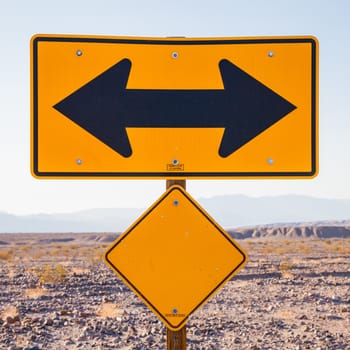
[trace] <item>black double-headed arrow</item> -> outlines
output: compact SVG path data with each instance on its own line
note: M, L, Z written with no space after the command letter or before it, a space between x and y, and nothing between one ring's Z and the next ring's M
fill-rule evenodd
M126 58L119 62L55 105L54 108L120 154L125 157L131 156L132 150L126 131L127 127L160 128L221 128L225 129L218 152L221 157L227 157L295 109L295 106L229 61L224 59L220 61L219 66L224 86L224 90L158 90L126 89L128 79L131 68L131 61Z

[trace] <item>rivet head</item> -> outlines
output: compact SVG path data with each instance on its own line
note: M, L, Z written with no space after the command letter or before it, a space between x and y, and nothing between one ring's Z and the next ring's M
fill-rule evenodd
M174 207L175 206L178 206L179 204L179 200L175 199L173 202Z
M177 59L179 56L178 52L172 52L171 56L173 57L171 58Z
M173 165L178 165L179 164L179 160L177 159L173 159L172 162Z
M275 163L273 162L275 162L273 158L268 158L267 161L267 163L271 165Z
M77 160L76 158L76 163L77 165L81 165L83 163L82 159L78 158Z
M82 49L81 51L80 49L76 51L76 55L78 56L82 56L83 54Z
M172 310L172 314L176 315L177 313L178 315L178 309L177 308L173 308Z
M268 57L273 57L274 56L274 52L273 51L269 51L268 53Z

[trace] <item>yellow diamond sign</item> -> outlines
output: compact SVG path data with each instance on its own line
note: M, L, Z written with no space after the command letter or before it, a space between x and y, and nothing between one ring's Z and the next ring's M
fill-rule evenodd
M115 242L109 247L105 255L105 261L112 269L148 306L171 330L178 330L184 326L190 314L204 303L227 281L243 267L247 259L245 252L200 206L185 190L178 186L173 186L148 210Z

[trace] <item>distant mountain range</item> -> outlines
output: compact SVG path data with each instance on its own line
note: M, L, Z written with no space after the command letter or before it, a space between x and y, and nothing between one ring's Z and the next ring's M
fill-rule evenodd
M289 195L270 197L261 197L255 198L242 195L222 195L198 200L202 207L222 226L226 229L230 228L247 227L272 224L300 225L307 222L313 225L350 225L350 199L323 199L305 196ZM0 233L6 233L32 233L67 232L122 232L138 218L147 208L101 208L69 213L57 214L15 215L0 211Z
M286 239L303 238L322 238L326 239L333 238L350 238L350 222L338 222L336 221L331 223L319 223L316 225L312 224L300 224L288 225L284 224L283 226L276 225L258 226L247 228L228 229L227 232L235 239L260 238Z

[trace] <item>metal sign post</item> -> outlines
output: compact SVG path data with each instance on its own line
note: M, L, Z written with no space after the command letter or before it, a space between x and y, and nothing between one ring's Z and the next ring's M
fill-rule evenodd
M186 350L186 324L184 327L179 330L175 331L172 330L168 328L166 333L167 337L167 350ZM179 185L180 186L185 190L186 190L186 180L166 180L166 189L168 190L171 186L175 185Z

